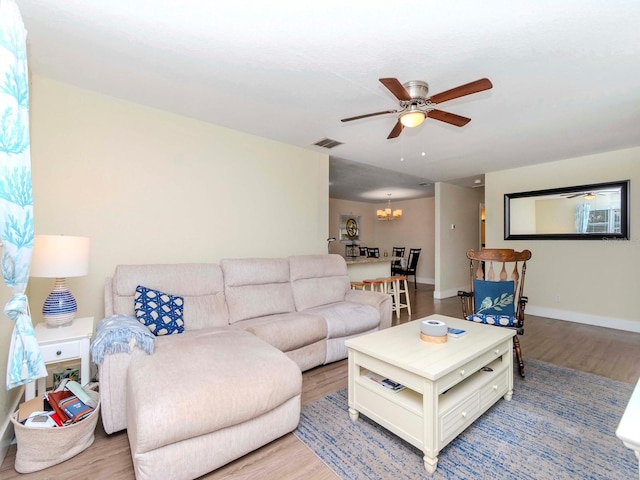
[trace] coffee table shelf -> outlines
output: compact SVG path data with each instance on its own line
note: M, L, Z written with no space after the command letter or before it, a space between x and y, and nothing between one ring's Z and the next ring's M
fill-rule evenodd
M394 392L368 379L365 375L368 370L365 369L364 372L357 381L365 388L369 389L377 394L394 401L396 404L400 405L417 414L421 414L422 410L422 395L419 393L407 388L401 391Z
M436 472L438 452L502 397L511 400L513 384L512 330L467 322L439 315L435 315L427 318L445 321L450 326L467 330L467 335L441 344L429 344L419 339L420 324L418 320L367 335L348 340L346 344L349 350L349 415L354 422L362 413L424 452L424 466L428 473ZM395 392L380 385L365 376L369 371L405 385L406 389Z

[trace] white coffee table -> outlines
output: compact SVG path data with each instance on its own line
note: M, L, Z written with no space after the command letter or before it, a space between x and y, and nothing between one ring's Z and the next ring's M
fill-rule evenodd
M449 338L446 343L428 343L420 339L421 319L352 339L347 340L349 369L348 378L349 413L352 420L357 421L360 412L423 451L425 468L430 475L436 471L438 452L502 397L510 401L513 390L513 364L512 341L515 331L505 328L479 324L440 315L433 315L425 318L444 321L449 326L466 330L467 334L458 338ZM406 386L404 390L395 393L366 377L370 371Z

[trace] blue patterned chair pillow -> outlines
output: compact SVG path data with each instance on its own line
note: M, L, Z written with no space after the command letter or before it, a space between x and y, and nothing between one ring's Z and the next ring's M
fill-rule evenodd
M146 325L153 334L157 336L183 333L184 329L183 310L184 301L183 297L171 295L152 289L142 286L137 286L134 298L134 308L136 317L142 324Z
M517 322L516 317L512 315L498 315L472 314L467 317L466 320L473 321L479 323L509 327L517 327Z
M515 316L514 299L514 281L503 281L497 282L474 279L474 313L477 314L501 316Z

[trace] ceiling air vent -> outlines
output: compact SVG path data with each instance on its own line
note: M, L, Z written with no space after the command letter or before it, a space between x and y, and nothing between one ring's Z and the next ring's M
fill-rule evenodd
M325 138L315 143L314 144L314 145L325 148L330 149L343 144L343 142L339 142L339 141L327 138Z

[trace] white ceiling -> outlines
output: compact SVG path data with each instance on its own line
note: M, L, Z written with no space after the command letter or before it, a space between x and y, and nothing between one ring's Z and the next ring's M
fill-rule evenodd
M320 2L165 0L17 0L27 29L31 72L109 95L332 155L331 197L383 202L391 192L394 199L415 198L433 190L416 184L443 181L465 184L487 172L640 145L640 3L636 0L550 0L364 1L324 0ZM462 129L431 119L415 129L405 129L398 139L386 140L397 118L391 114L341 124L340 118L397 108L397 101L377 80L381 77L428 81L431 95L487 76L494 89L439 104L438 108L473 119ZM328 151L312 145L325 137L344 143ZM369 165L361 170L352 168L355 161ZM362 183L363 171L372 179Z

